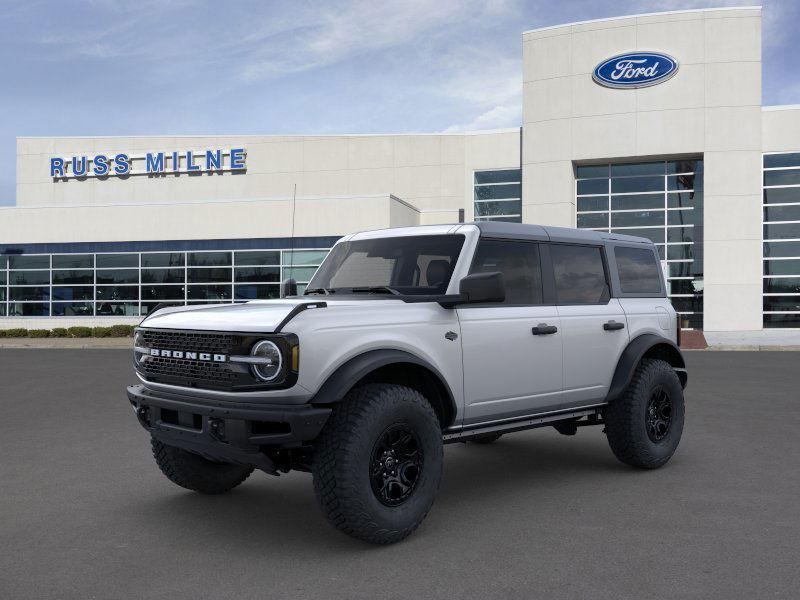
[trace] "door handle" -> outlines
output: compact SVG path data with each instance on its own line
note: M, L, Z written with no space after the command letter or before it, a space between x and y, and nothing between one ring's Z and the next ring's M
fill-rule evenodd
M624 323L611 320L603 324L603 329L607 331L619 330L625 327Z
M548 325L545 323L541 323L536 326L532 328L532 335L544 335L555 334L558 329L556 326Z

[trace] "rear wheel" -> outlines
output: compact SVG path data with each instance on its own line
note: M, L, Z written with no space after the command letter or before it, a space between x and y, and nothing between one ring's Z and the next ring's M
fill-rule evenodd
M254 468L227 463L211 461L191 452L172 446L167 445L151 437L152 450L154 457L161 471L170 481L184 488L204 494L221 494L229 491L243 482L252 472Z
M665 464L674 453L681 439L684 421L684 406L683 389L673 368L663 360L643 359L636 370L630 384L622 396L607 406L604 411L607 440L617 459L627 464L643 468L657 468Z
M429 402L417 391L400 385L370 384L351 391L343 401L336 405L315 447L313 465L314 490L323 513L334 526L346 534L375 544L386 544L400 541L414 531L425 518L433 503L440 484L442 468L442 436L439 421Z

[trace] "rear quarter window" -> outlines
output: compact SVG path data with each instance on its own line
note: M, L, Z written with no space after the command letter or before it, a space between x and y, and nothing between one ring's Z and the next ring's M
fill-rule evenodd
M659 265L656 260L654 252L649 248L615 247L614 254L622 293L631 294L644 294L661 295L662 291L661 284L661 275Z

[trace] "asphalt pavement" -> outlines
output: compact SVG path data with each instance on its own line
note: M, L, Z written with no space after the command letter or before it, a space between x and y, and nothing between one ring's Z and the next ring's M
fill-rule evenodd
M115 599L252 598L487 599L573 598L577 599L800 598L800 352L688 352L689 383L684 438L673 460L661 470L640 472L615 460L599 427L583 428L572 438L548 428L509 435L492 445L455 444L446 447L444 480L439 498L421 528L404 543L376 548L341 535L326 523L316 506L309 474L293 473L276 478L257 473L227 496L205 497L176 487L160 474L150 454L148 437L137 423L124 394L124 386L134 382L128 350L0 350L0 598Z

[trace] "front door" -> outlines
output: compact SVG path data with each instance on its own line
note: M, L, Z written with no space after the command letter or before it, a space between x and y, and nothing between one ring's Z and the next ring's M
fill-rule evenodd
M465 425L512 418L545 411L560 404L562 385L562 341L561 324L556 307L543 304L542 278L539 245L534 242L483 239L479 242L471 273L501 271L505 278L506 298L504 303L462 306L458 308L462 337L465 403Z

